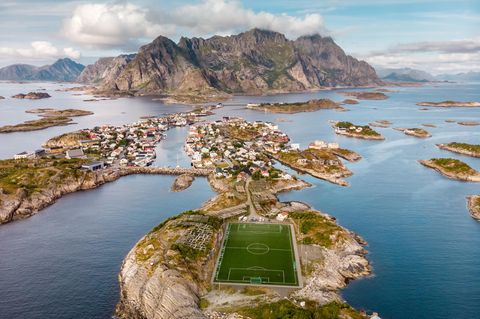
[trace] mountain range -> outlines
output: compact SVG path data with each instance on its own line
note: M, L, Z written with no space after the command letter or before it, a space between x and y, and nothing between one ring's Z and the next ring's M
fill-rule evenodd
M214 36L207 39L182 37L177 43L161 35L150 43L140 48L137 54L101 59L94 64L86 67L78 79L82 82L98 84L103 90L126 91L135 92L139 94L159 93L176 94L207 94L216 92L235 93L256 93L298 91L329 87L372 86L382 84L373 67L346 54L331 38L318 35L304 36L292 41L287 39L282 33L257 29L230 36Z
M409 68L385 69L380 68L376 68L377 73L380 78L387 81L402 82L425 82L436 81L437 79L432 75L427 72L421 70Z
M0 68L0 80L25 81L62 81L69 82L76 81L77 78L81 73L85 67L81 64L75 62L68 58L60 59L51 65L46 65L41 67L25 64L16 64Z

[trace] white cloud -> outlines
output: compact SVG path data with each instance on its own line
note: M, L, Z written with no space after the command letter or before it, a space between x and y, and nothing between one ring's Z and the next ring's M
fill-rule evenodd
M274 14L267 12L255 12L252 10L244 8L240 1L213 0L206 0L198 4L182 6L177 9L174 13L174 21L177 21L178 26L190 28L204 34L210 34L219 32L224 33L229 33L256 27L267 29L284 33L289 37L297 37L301 35L310 34L318 32L325 32L324 22L322 16L316 13L311 13L307 14L302 17L298 17L285 14Z
M431 41L399 44L385 50L370 52L363 57L366 61L374 65L386 68L393 68L408 67L426 70L433 73L453 72L480 71L480 38L467 39L448 41Z
M72 48L68 48L60 49L56 47L51 43L47 41L33 41L30 47L26 48L22 48L0 47L0 59L11 58L31 60L39 60L57 58L68 57L73 59L77 59L81 56L80 52Z
M121 4L83 4L76 7L71 18L65 20L63 30L66 37L72 41L90 47L125 47L143 37L152 37L156 36L155 31L159 31L158 25L148 20L147 16L148 10L144 9L132 4L126 3Z
M202 0L200 3L175 7L165 12L161 11L155 11L129 3L118 3L104 4L98 3L84 4L77 6L70 18L64 21L63 32L68 39L76 43L89 47L112 48L134 48L145 39L149 40L159 35L170 36L188 35L193 36L208 36L214 34L229 34L257 27L285 33L288 37L292 37L319 32L326 33L322 16L316 13L310 13L300 17L286 14L274 14L267 12L257 12L244 8L240 1L232 0Z

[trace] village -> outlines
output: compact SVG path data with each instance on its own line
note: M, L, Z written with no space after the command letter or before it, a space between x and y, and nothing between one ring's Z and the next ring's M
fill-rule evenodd
M25 151L14 155L14 160L47 157L74 159L87 159L91 161L81 167L85 169L94 170L102 169L107 166L122 167L128 166L143 167L152 165L156 157L155 149L158 142L166 137L166 131L173 127L182 127L197 122L198 118L207 114L209 109L205 108L200 111L196 110L191 112L177 113L160 117L148 117L133 123L121 126L105 125L61 135L46 142L43 148L30 152Z
M217 177L231 177L235 175L247 173L256 176L269 177L272 173L272 162L267 153L273 153L292 148L298 148L299 144L288 144L289 138L286 134L278 130L278 126L268 122L247 122L243 119L226 117L221 120L210 123L204 123L191 126L186 140L185 149L187 153L192 159L192 166L197 168L208 167L215 168Z

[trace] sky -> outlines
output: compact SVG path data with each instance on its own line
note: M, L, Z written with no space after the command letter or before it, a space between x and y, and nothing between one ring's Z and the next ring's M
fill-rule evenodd
M235 34L256 27L281 32L292 40L302 35L318 33L323 36L331 36L348 54L382 68L396 68L409 67L424 70L434 74L480 71L480 0L326 0L322 1L304 0L291 1L283 0L183 0L171 1L159 0L93 1L73 0L1 0L0 8L0 67L15 63L24 63L36 65L50 64L59 58L68 57L85 64L92 63L100 57L136 52L140 46L162 34L176 41L182 36L210 37L215 34L224 35Z

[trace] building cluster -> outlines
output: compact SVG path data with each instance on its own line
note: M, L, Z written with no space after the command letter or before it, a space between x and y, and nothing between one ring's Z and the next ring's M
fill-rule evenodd
M324 141L320 140L315 140L314 142L310 143L308 147L311 149L316 149L320 150L325 149L339 149L339 144L334 142L328 143Z
M258 121L254 122L246 122L244 119L226 117L218 121L191 126L187 138L185 146L185 150L192 160L192 166L199 168L206 167L215 168L218 176L230 177L232 173L240 171L240 177L249 172L244 172L245 167L249 169L251 174L257 171L264 176L268 176L272 163L266 152L275 153L291 147L288 143L289 139L286 134L278 130L277 126L271 123Z
M358 133L362 133L362 132L364 128L362 126L358 126L352 125L348 127L335 127L335 132L338 133L354 132Z
M177 126L184 126L195 123L200 113L187 112L189 113L178 113L161 117L154 117L148 118L129 124L121 126L114 126L110 125L98 126L91 129L84 129L79 133L85 138L76 142L70 147L63 146L58 146L32 152L24 152L14 155L14 159L19 159L41 157L45 155L59 157L64 157L68 159L81 158L92 158L98 160L94 166L97 169L105 165L126 166L150 166L154 161L156 157L155 149L158 142L165 138L165 133L169 128Z

